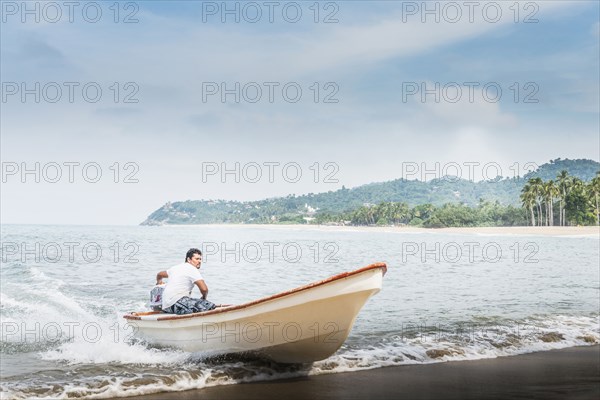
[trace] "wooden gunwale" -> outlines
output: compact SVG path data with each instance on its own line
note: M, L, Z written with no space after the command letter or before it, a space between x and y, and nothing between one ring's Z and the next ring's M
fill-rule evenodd
M142 320L141 316L158 315L164 315L156 319L156 321L177 320L194 318L217 314L243 309L258 304L276 299L313 288L319 286L373 269L383 269L385 275L388 266L384 263L374 263L362 268L349 272L344 272L326 279L312 283L286 291L246 303L228 307L219 308L204 312L181 315L176 315L164 313L159 311L143 312L134 312L122 316L128 320Z

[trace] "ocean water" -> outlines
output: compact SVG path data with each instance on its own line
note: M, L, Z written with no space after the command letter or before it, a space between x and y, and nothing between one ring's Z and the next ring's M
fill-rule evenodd
M600 281L598 237L454 234L429 231L419 233L310 227L197 226L163 227L45 226L3 225L1 234L0 363L1 399L48 398L100 398L121 397L314 374L334 373L399 365L481 359L597 343L600 339L599 315ZM326 360L304 365L281 365L262 360L231 356L208 358L202 354L148 346L136 339L122 315L144 309L157 272L183 261L187 248L200 246L205 252L201 271L210 289L209 299L216 303L239 304L381 261L389 264L381 292L372 297L360 313L348 340L336 354Z

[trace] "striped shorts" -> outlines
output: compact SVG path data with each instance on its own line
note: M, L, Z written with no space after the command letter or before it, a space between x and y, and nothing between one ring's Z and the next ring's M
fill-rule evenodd
M201 312L211 310L217 307L215 304L205 299L191 298L187 296L184 296L171 306L163 310L164 312L174 314L180 315Z

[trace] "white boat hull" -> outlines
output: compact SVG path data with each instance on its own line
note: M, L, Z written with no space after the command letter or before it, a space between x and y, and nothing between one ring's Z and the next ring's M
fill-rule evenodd
M236 353L251 353L284 363L303 363L324 359L336 352L346 339L360 310L369 298L381 289L383 276L386 270L385 264L374 264L368 267L250 303L202 313L179 316L161 313L143 313L126 315L137 336L154 345L173 347L192 352L203 352L209 355Z

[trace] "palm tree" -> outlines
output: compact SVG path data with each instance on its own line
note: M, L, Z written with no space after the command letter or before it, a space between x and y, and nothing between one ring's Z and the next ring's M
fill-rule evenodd
M528 182L523 188L521 192L521 199L524 207L530 209L531 221L531 225L534 226L536 225L534 212L535 196L532 186Z
M559 194L558 195L560 203L559 206L559 225L562 226L566 225L565 212L565 202L569 187L571 182L571 178L566 170L562 170L557 177L558 189Z
M574 176L570 181L570 183L567 189L567 197L565 203L565 210L569 210L570 220L571 224L579 225L585 223L585 215L587 211L589 211L587 187L585 183L580 179ZM569 222L565 218L565 223Z
M543 225L543 213L542 209L543 195L543 182L541 178L537 177L535 178L531 178L528 182L531 186L533 194L534 194L538 212L538 225L541 226Z
M407 204L405 203L397 203L397 207L396 207L394 216L395 220L399 223L407 223L409 222L410 210Z
M543 193L545 201L546 209L546 226L554 226L553 202L558 190L554 183L555 182L551 180L543 184Z
M591 201L595 216L596 216L596 222L597 226L600 226L600 171L598 171L595 176L591 181L588 186L588 190L590 194Z
M367 224L366 215L366 207L363 206L353 212L351 218L352 223L354 224L361 225L365 225Z
M366 214L367 214L368 225L374 225L375 223L375 214L376 210L374 205L371 205L367 206Z

